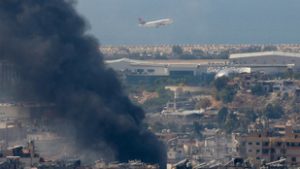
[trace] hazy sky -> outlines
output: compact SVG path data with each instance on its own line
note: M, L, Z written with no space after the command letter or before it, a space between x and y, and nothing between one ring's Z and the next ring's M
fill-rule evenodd
M171 44L204 43L217 43L215 44L225 43L300 43L300 0L78 0L77 7L79 11L89 22L91 26L91 32L99 39L102 44L162 44L166 43ZM142 17L146 20L157 19L169 17L174 20L174 24L165 27L157 28L139 28L137 18Z

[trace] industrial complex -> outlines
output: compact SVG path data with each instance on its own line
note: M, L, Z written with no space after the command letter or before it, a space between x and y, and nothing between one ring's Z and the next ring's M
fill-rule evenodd
M266 74L274 74L287 71L287 70L300 71L300 54L292 53L288 53L273 51L275 52L242 53L244 54L231 54L229 59L219 60L133 60L125 58L116 60L106 60L107 65L115 70L116 70L124 73L128 75L139 76L161 76L184 75L193 75L195 76L204 73L225 71L232 72L262 72Z

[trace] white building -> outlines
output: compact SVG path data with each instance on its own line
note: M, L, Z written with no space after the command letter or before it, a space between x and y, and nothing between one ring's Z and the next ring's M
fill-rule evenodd
M167 67L167 65L161 64L155 64L148 61L138 60L134 60L126 58L121 58L123 59L111 60L107 60L106 63L108 66L116 71L123 72L127 74L133 75L148 76L168 76L169 74Z
M296 71L300 71L300 54L298 53L289 53L274 51L270 51L272 52L263 52L247 53L235 54L231 54L229 58L231 64L243 66L251 67L251 71L262 71L266 73L279 72L285 71L289 68L293 68Z
M123 59L113 60L107 60L106 63L109 67L117 71L123 72L127 74L127 75L146 76L163 76L184 75L194 75L194 76L202 73L206 73L209 66L209 65L214 64L225 64L226 60L135 60L124 58Z

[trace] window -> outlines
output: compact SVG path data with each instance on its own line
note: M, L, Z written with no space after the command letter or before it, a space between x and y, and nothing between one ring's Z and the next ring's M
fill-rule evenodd
M296 162L297 161L296 157L292 157L291 160L292 162Z
M269 146L269 142L263 142L263 146Z
M142 73L144 72L144 69L137 69L136 71L141 74Z
M258 149L257 148L256 153L260 153L260 150Z
M260 145L260 142L256 142L256 145Z
M256 160L260 160L260 157L256 157Z
M252 142L248 142L248 145L252 145Z
M156 71L153 69L148 69L146 70L150 73L154 73Z
M281 146L282 144L282 142L277 142L277 146Z
M271 150L272 155L274 152L275 154L275 149L273 147Z
M262 149L262 154L269 154L269 149Z

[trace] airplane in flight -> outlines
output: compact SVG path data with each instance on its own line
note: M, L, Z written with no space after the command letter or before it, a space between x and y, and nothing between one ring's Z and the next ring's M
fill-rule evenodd
M173 20L169 18L162 19L150 21L145 22L147 21L145 21L141 18L139 18L139 26L142 27L155 28L159 28L160 26L164 26L169 25L173 23Z

